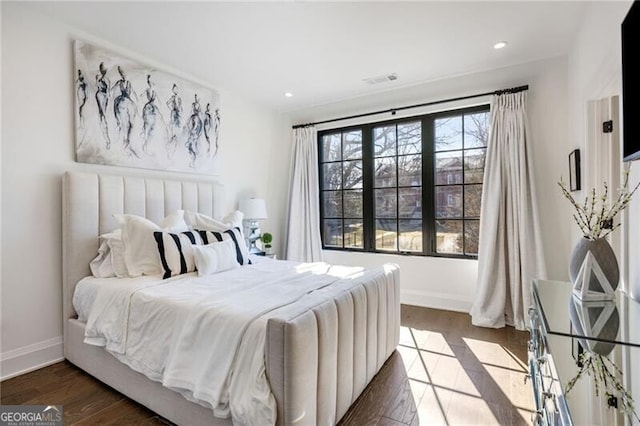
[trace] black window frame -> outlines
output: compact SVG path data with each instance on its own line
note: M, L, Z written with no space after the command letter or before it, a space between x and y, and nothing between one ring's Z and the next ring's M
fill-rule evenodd
M483 112L491 113L489 103L475 106L436 112L421 115L391 119L361 124L321 130L317 135L319 184L320 226L323 250L428 257L438 257L462 259L477 259L477 254L453 253L437 253L436 207L435 203L436 187L445 185L436 185L435 121L442 118L462 116ZM421 152L422 160L422 252L393 250L375 249L375 234L374 159L373 128L421 121L422 148ZM324 179L323 164L328 163L323 160L324 156L323 137L327 135L342 134L362 130L362 144L363 244L363 248L344 247L344 228L343 232L343 247L325 245L323 228L325 217L323 198L323 185ZM464 191L466 185L474 185L464 181L464 152L468 149L463 145L459 150L463 152L462 182L454 185L462 185L462 218L451 219L466 221L478 219L465 216ZM399 185L398 176L396 172L396 189ZM401 219L398 214L395 219L398 224ZM399 156L397 150L395 156L397 162ZM466 238L463 225L463 239ZM344 209L342 215L344 225ZM340 162L348 161L341 158Z

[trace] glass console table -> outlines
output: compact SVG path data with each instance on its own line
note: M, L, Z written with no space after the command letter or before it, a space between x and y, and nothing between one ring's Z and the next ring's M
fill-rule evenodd
M567 397L565 391L567 384L580 371L577 362L582 351L590 351L609 357L624 372L620 381L635 399L636 413L640 412L640 367L632 364L640 364L640 303L630 299L624 292L616 291L616 300L607 302L583 302L572 296L572 285L568 282L533 280L533 306L530 311L531 338L529 344L529 368L534 394L536 411L534 425L632 424L636 425L640 423L635 417L621 415L618 411L608 407L619 403L615 397L609 400L603 397L605 391L600 387L600 398L595 398L595 388L591 378L585 373L578 381Z

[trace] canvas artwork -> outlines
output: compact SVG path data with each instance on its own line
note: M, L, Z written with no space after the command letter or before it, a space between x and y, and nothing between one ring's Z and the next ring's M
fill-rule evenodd
M75 41L75 90L76 148L77 162L166 170L215 174L220 144L220 98L218 93L214 90L148 66L109 50L80 41Z

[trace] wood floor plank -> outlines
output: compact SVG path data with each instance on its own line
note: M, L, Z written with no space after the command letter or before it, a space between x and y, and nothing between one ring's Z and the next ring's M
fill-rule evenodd
M403 383L397 390L395 395L390 399L389 398L385 408L384 418L385 417L392 419L405 424L410 424L414 417L417 411L410 384L408 379L403 382Z
M436 426L443 425L448 425L448 423L445 416L449 401L446 394L441 391L437 392L435 387L431 385L428 385L417 407L417 416L419 419L419 424L424 425Z
M397 351L394 351L381 370L374 378L374 379L361 395L339 423L342 426L372 425L376 425L380 417L384 415L388 408L390 399L389 395L396 395L397 391L403 386L403 382L407 379L406 370L401 357Z
M398 426L475 424L490 425L499 424L527 425L534 405L529 384L525 384L528 333L511 328L493 329L473 327L468 314L402 305L401 344L341 420L340 426ZM64 424L83 426L93 425L171 425L171 423L90 376L68 362L62 362L0 383L0 403L5 404L63 404Z
M2 382L4 390L1 397L3 404L10 404L4 400L9 400L11 396L33 391L35 389L49 383L55 383L58 379L60 372L69 370L64 365L64 363L57 363L47 367L31 372L31 373L15 377Z
M37 399L41 394L39 390L35 388L31 388L22 390L18 390L12 389L8 387L12 393L8 395L2 394L1 401L1 405L19 405L24 403L24 401Z
M140 425L171 425L171 423L136 403L127 399L122 399L95 413L72 423L73 426L111 425L133 424Z
M379 426L406 426L406 424L383 416L378 421L376 425Z
M63 405L63 409L65 421L69 423L74 423L103 409L119 401L126 399L124 395L103 384L97 380L85 374L85 376L65 383L61 383L58 389L52 390L39 396L35 399L24 402L27 404Z
M68 374L62 376L52 375L56 380L47 380L38 385L37 388L42 396L41 399L45 399L50 396L50 394L57 394L61 388L66 388L70 386L83 386L87 382L94 380L90 375L68 363L69 369L70 370Z

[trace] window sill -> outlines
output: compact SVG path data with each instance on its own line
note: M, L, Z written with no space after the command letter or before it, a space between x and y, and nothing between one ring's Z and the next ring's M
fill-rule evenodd
M326 251L336 252L353 253L372 254L376 255L377 254L406 257L436 258L463 260L478 260L477 256L434 253L430 254L409 252L394 252L379 250L372 251L361 249L338 248L329 246L322 249Z

